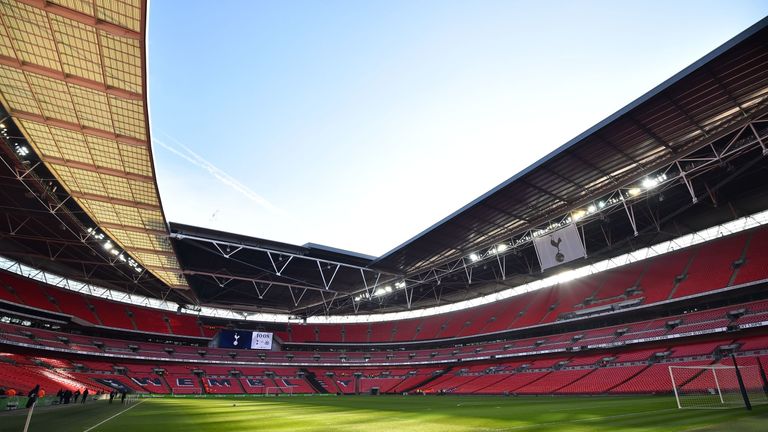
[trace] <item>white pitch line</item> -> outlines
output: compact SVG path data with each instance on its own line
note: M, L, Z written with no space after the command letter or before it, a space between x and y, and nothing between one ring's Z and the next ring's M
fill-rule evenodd
M139 405L144 402L146 401L144 400L141 401L110 417L87 429L83 432L88 432L103 424L112 419L118 416Z

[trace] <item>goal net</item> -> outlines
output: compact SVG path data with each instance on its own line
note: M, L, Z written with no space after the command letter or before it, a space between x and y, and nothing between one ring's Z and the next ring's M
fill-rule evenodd
M293 387L266 387L265 390L265 396L291 395L292 397L293 393Z
M712 366L670 366L669 371L678 408L709 409L721 408L744 407L745 403L740 389L735 366L714 365ZM768 403L761 372L757 366L740 366L739 368L748 398L753 405Z
M203 393L201 388L182 388L178 387L173 389L172 390L172 395L176 396L177 395L190 395L198 397L202 397Z
M131 394L127 394L125 399L122 404L130 405L138 402L140 398L140 395L136 393L129 393Z

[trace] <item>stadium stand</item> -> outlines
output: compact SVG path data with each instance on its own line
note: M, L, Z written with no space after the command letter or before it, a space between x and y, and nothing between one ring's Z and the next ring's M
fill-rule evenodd
M5 368L0 383L22 387L38 379L47 386L89 386L103 391L111 381L137 392L185 394L262 394L269 388L295 393L370 393L374 388L383 393L411 392L473 394L578 394L667 392L672 388L664 372L667 364L703 365L723 360L721 346L733 346L745 360L759 364L768 349L768 338L747 333L768 323L768 302L758 290L745 290L768 282L768 262L763 252L768 248L768 228L760 227L480 306L435 315L392 321L335 324L295 323L274 326L277 348L268 352L233 351L208 345L221 329L233 323L126 303L72 291L0 270L0 305L34 318L25 326L19 320L0 322L0 348ZM588 324L577 330L563 326L568 322L612 315L627 317L621 324ZM721 306L707 300L726 290L743 291L744 302ZM633 312L661 305L677 314L649 313L638 318ZM36 316L55 319L56 325L31 325ZM700 306L686 307L692 300L701 299Z
M290 325L290 332L280 333L288 342L378 342L426 340L483 334L512 329L518 329L573 318L576 311L583 313L592 308L619 303L631 299L640 299L645 306L675 298L701 294L735 285L758 281L768 278L768 273L762 270L767 267L756 262L759 258L750 258L748 245L768 244L767 229L759 229L750 232L720 238L709 243L673 252L645 261L616 268L606 272L502 301L465 310L421 318L392 322L344 324L344 339L339 325ZM746 264L734 271L734 264L745 254L745 262L752 262L748 268Z
M144 86L143 30L123 28L109 19L135 19L107 9L112 2L85 7L77 2L11 1L2 10L40 18L44 31L23 20L23 31L7 32L8 45L34 48L6 50L3 66L0 165L0 196L34 217L27 227L6 212L0 236L6 266L0 272L0 387L28 390L38 384L51 395L62 389L188 396L319 394L588 395L671 394L670 366L744 365L768 369L768 234L765 191L765 144L768 140L768 21L650 93L510 180L383 257L369 257L314 244L291 245L165 221L156 190ZM118 73L103 83L69 73L84 66L60 64L62 40L73 34L95 36L100 52L80 52L106 74L102 49L115 51L109 39L131 36L119 54L132 82L123 82ZM546 235L555 261L562 261L560 229L576 230L588 254L547 269L535 244ZM275 336L271 350L224 348L227 330L272 332ZM79 123L90 114L49 102L74 99L87 108L99 105L108 92L111 118L98 128ZM118 127L125 112L142 122L129 128ZM366 314L400 314L403 319L381 321ZM128 15L146 13L145 1L132 8ZM499 299L468 308L481 296ZM40 55L51 42L58 48L49 56ZM99 10L106 16L94 17L78 9ZM67 246L55 254L49 241ZM115 190L90 190L99 182Z

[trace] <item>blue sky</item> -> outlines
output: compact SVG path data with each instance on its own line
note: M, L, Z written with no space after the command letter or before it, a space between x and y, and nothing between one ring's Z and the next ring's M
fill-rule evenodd
M297 244L312 242L377 256L406 241L633 100L768 14L767 1L655 1L628 3L613 1L254 1L206 1L151 1L149 21L149 69L150 113L156 169L166 215L169 220Z

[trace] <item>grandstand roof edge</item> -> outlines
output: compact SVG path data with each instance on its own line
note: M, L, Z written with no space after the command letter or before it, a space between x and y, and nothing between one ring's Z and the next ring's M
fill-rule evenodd
M177 239L182 239L186 236L195 237L203 237L213 242L230 243L266 249L270 249L275 252L282 252L310 256L321 255L333 257L337 260L357 265L365 265L373 261L376 257L319 244L309 243L302 245L297 245L236 233L195 226L174 222L169 222L171 234Z
M150 166L151 166L153 181L159 206L159 210L164 222L165 230L170 236L170 228L168 219L165 212L157 179L157 173L152 142L151 111L149 96L149 52L149 16L150 0L141 1L142 5L141 12L141 27L143 30L143 37L141 41L142 80L145 122L146 126L146 136L149 149L148 154ZM182 288L191 291L187 282L184 287L167 285L172 289L175 288ZM172 242L169 242L175 256L178 256L178 252L175 248ZM179 276L186 281L186 278L181 271Z

